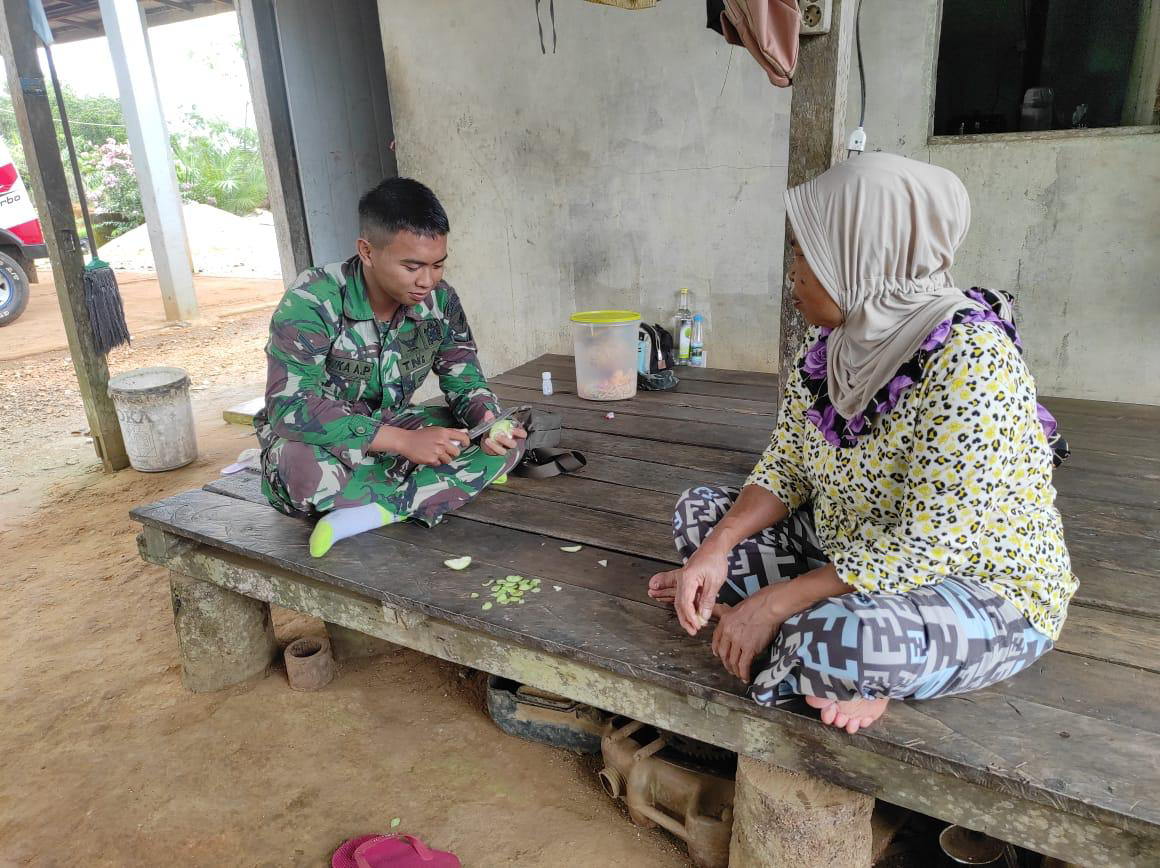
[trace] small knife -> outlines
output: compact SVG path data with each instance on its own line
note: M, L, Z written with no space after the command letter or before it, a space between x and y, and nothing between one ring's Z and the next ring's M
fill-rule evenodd
M468 431L469 439L473 441L487 433L493 426L500 422L511 418L517 413L531 409L530 405L521 405L506 411L494 419L479 424Z

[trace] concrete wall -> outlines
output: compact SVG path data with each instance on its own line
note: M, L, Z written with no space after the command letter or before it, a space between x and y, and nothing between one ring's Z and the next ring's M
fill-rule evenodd
M650 321L669 321L681 286L688 286L709 323L707 350L714 366L771 370L776 366L789 94L773 88L750 57L705 28L704 4L671 0L652 10L628 11L568 0L555 3L558 49L553 55L547 3L540 4L548 55L542 54L531 0L379 2L400 173L417 177L434 187L450 213L452 229L448 278L463 296L490 372L550 351L571 351L568 317L574 310L607 307L640 309Z
M867 132L871 149L889 150L933 162L957 172L971 193L973 225L953 272L960 284L999 287L1015 294L1029 363L1042 394L1160 404L1160 202L1160 136L1152 129L1049 133L1033 138L1015 136L928 140L938 36L938 2L928 2L921 10L913 0L878 0L864 12L862 32L868 91ZM858 105L858 75L851 71L850 112Z

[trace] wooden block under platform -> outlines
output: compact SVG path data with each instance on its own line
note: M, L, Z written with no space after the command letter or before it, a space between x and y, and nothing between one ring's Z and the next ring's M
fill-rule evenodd
M264 405L264 397L257 397L231 407L223 411L223 419L228 423L237 424L247 426L252 426L254 416Z

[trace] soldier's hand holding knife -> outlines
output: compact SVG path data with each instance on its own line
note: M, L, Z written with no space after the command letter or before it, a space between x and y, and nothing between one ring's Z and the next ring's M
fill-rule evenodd
M459 455L462 449L471 444L467 431L433 426L411 430L385 425L379 429L371 444L370 451L398 454L416 464L438 466L448 463Z

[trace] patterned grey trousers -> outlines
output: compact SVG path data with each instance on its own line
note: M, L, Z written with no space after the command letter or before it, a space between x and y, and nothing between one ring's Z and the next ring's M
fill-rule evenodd
M756 659L750 697L767 706L802 694L839 700L858 698L928 698L979 689L1016 674L1053 647L1050 639L1035 629L1010 602L979 583L949 579L901 594L853 592L826 600L786 620L770 648ZM768 584L787 580L828 563L814 529L812 512L806 507L737 546L730 555L727 579L718 596L718 602L734 605ZM674 514L674 533L678 552L686 562L712 528L732 506L739 493L738 489L701 485L683 493Z

